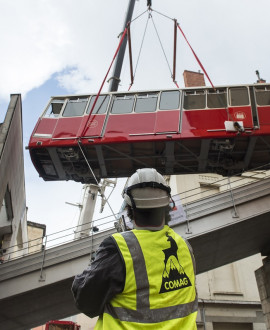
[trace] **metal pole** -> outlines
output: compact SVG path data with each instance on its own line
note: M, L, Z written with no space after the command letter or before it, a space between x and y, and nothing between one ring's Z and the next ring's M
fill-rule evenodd
M127 43L127 36L125 36L125 37L122 44L117 56L114 68L113 75L110 79L109 91L111 92L116 91L118 90L118 86L119 86L121 72ZM127 23L130 22L132 17L135 4L135 0L130 0L129 3L127 12L124 24L123 30L123 32L126 27Z

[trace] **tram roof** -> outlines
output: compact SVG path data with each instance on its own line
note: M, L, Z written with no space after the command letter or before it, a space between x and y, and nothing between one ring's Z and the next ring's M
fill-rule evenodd
M101 92L100 95L102 95L106 94L106 95L110 94L114 95L115 94L134 94L143 93L150 92L148 93L163 91L185 90L189 90L208 89L213 90L213 87L209 85L210 86L202 86L190 87L176 88L156 89L128 91L124 91L106 92ZM215 86L215 89L225 88L234 87L238 87L259 86L269 86L270 84L270 83L253 83L251 84L244 84L224 85L219 85ZM64 98L79 97L77 98L92 96L90 95L95 95L99 94L96 92L93 93L74 94L60 95L55 95L50 97L53 98Z

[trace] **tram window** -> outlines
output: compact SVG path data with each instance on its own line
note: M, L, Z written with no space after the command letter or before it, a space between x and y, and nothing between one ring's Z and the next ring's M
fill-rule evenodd
M109 95L100 95L98 98L98 99L93 110L92 114L102 114L106 113L110 97ZM87 110L87 114L89 114L91 110L93 105L96 98L96 96L92 96L90 103Z
M64 100L60 100L54 99L50 104L45 114L44 115L45 118L54 118L58 117L60 113L64 103Z
M233 88L230 88L230 94L229 92L230 98L230 105L233 106L240 106L249 105L249 100L248 89L245 87L237 87Z
M256 99L257 105L261 106L270 105L270 86L265 86L261 87L256 87L256 91L255 89L256 95Z
M184 109L188 110L197 109L204 109L206 106L206 95L204 90L200 90L196 91L186 91L184 97Z
M161 93L161 95L159 109L162 110L178 109L179 107L180 96L180 92L178 91L165 91Z
M207 107L210 108L226 108L227 106L227 94L225 89L217 89L215 90L208 90L207 99Z
M136 98L135 112L137 113L150 112L155 112L156 110L158 93L150 93L148 94L138 94Z
M88 99L81 99L77 98L79 99L72 99L68 101L65 108L63 113L63 117L76 117L81 116L85 113L84 112Z
M120 114L131 113L133 109L133 107L135 96L133 95L118 95L120 96L115 96L111 112L113 114Z

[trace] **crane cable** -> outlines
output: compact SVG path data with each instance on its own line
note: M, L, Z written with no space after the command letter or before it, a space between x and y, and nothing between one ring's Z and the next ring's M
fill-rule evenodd
M149 21L149 17L148 15L148 19L147 19L144 31L143 36L140 47L138 57L136 63L134 73L133 75L133 79L134 81L135 77L136 74L139 61L142 49L145 38L146 32L148 25ZM133 81L132 81L129 87L128 91L129 91L133 84Z
M85 154L81 144L81 141L78 140L78 145L85 160L92 175L96 183L96 184L99 188L99 192L102 198L104 198L105 201L108 205L112 213L116 220L117 222L118 220L108 200L105 196L104 193L101 192L101 188L99 183L89 162Z
M151 16L153 24L154 27L159 41L166 61L170 72L171 74L172 79L173 77L173 81L176 85L178 89L179 87L177 83L174 78L174 74L173 74L171 69L170 66L169 62L167 57L162 43L158 32L153 18L151 14Z

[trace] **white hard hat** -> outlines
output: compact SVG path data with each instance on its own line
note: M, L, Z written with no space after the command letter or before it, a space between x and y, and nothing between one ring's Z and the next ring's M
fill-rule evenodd
M171 197L170 194L171 189L166 183L162 175L152 168L145 168L143 169L139 169L129 178L127 186L124 191L124 199L130 207L141 209L147 209L163 207L169 205Z

